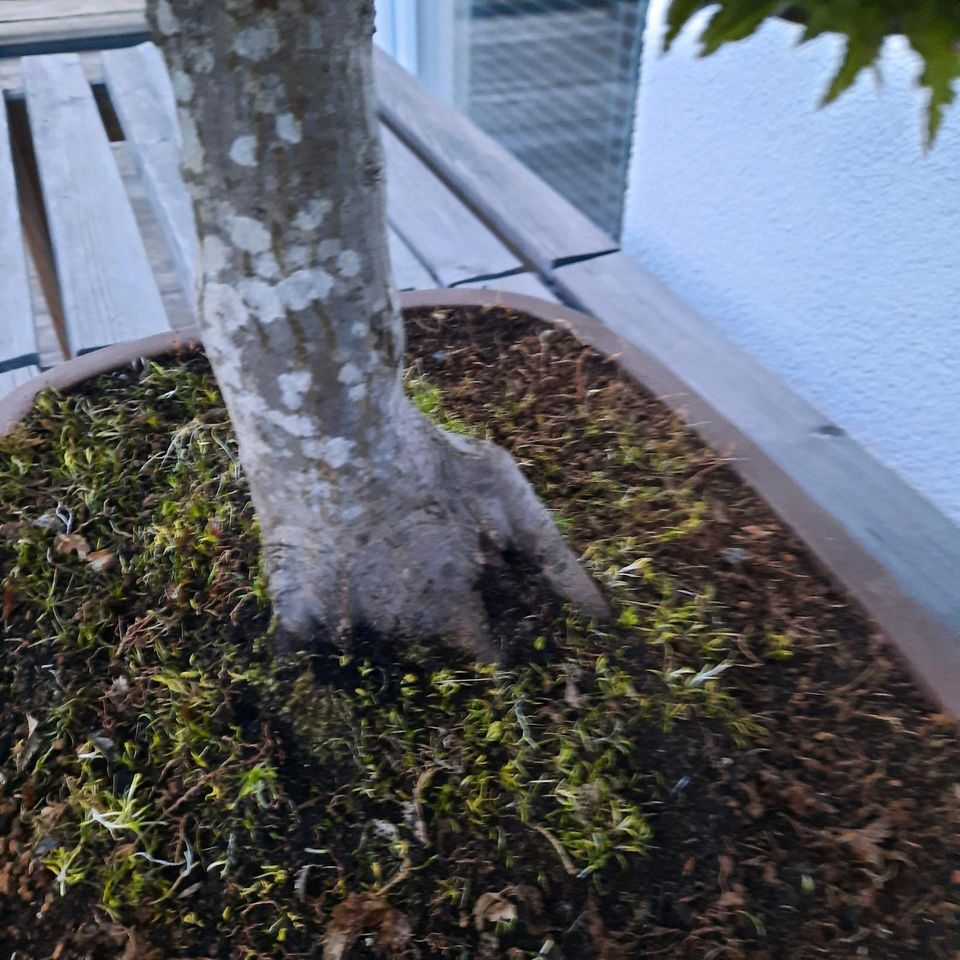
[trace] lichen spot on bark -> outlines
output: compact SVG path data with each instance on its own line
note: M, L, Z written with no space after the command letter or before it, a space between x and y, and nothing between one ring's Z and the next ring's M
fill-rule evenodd
M338 375L338 383L349 386L358 383L362 378L361 372L354 363L348 361L341 369Z
M302 439L315 437L317 432L317 424L313 417L286 412L278 409L267 408L263 414L263 419L272 424L291 436Z
M179 116L182 138L182 144L181 162L184 169L193 174L202 174L204 167L204 153L195 119L188 109L179 109Z
M249 311L238 293L231 286L220 283L207 283L204 289L204 310L209 321L219 329L228 334L233 334L244 330L249 321Z
M257 257L255 263L255 269L258 276L263 279L274 279L280 275L280 267L275 256L271 253L266 253Z
M285 304L292 310L297 311L306 309L318 294L318 286L312 270L302 269L296 271L280 283L281 295Z
M362 262L359 254L352 250L344 250L337 256L337 263L339 270L345 277L352 278L358 276L361 270Z
M178 32L179 28L179 22L173 11L169 0L158 0L156 11L156 20L157 28L162 35L167 36L172 36Z
M276 129L278 137L282 140L291 144L299 144L302 139L302 126L300 120L292 114L286 113L278 116L276 120Z
M265 60L280 51L280 39L275 25L267 19L266 21L240 31L235 38L234 50L237 54L245 59L257 62Z
M340 469L347 464L355 443L343 437L334 437L320 440L305 440L301 445L301 449L304 455L311 459L323 461L326 465L333 469Z
M270 284L258 279L244 279L237 284L237 288L250 310L254 313L261 323L268 324L280 319L284 313L284 307L276 288Z
M299 229L305 232L311 232L317 229L322 223L332 206L331 201L325 198L311 198L304 206L294 220L294 225Z
M219 277L230 264L230 249L221 238L214 234L209 234L204 238L202 250L202 262L204 273L208 276L214 276Z
M282 374L278 377L278 385L280 390L282 402L289 410L294 411L302 408L304 399L312 384L312 374L308 371L295 371Z
M193 98L194 92L194 83L190 76L182 70L176 69L171 72L171 84L174 92L175 98L178 104L189 104Z
M230 159L237 165L247 167L253 167L257 165L256 152L257 144L256 137L251 135L245 135L236 138L231 147L229 154Z
M335 238L329 238L321 241L317 249L318 257L322 260L326 261L338 256L342 248L340 241Z
M238 215L230 218L228 225L228 229L231 241L238 249L253 254L259 254L267 252L270 247L271 240L270 233L261 223L250 217Z

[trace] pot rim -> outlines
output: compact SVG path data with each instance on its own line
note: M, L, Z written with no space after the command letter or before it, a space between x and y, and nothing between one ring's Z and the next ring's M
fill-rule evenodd
M35 396L46 388L65 392L85 381L141 361L194 350L202 347L202 336L199 326L190 326L163 331L146 337L111 345L58 363L0 398L0 436L4 436L16 428L33 408ZM593 319L568 307L533 296L493 290L454 288L404 292L399 295L401 309L476 307L498 307L530 315L545 322L557 323L573 330L583 324L596 324Z

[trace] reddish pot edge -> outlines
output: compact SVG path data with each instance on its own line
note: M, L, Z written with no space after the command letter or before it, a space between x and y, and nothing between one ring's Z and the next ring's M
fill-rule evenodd
M723 418L672 371L592 317L567 307L531 296L492 290L457 288L400 293L402 310L468 307L497 307L523 313L563 328L616 363L641 386L657 395L710 445L731 458L731 467L757 492L862 606L902 655L926 690L951 713L960 717L960 631L942 621L905 592L889 571L850 535L841 523L800 488L753 440ZM67 390L88 379L116 370L135 362L194 349L203 345L198 327L188 327L108 347L54 366L0 400L0 437L12 431L32 409L35 395L43 389Z
M190 327L166 331L144 338L113 345L70 359L47 370L0 399L0 437L10 433L31 411L37 394L46 389L66 391L89 379L117 370L141 359L154 358L197 348L201 345L199 328Z
M203 345L199 327L191 326L162 332L143 338L116 344L62 362L40 374L0 399L0 437L9 433L31 412L36 394L46 389L66 391L89 379L114 371L143 359L152 359L195 349ZM531 296L488 290L435 289L400 293L400 305L403 310L434 307L449 308L462 306L499 307L529 314L546 322L559 323L572 329L577 322L595 322L585 315L566 307Z

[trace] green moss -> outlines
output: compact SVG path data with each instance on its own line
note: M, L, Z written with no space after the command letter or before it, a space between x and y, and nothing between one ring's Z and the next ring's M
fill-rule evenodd
M100 379L78 396L42 395L23 430L0 442L0 501L7 508L0 543L9 628L22 645L0 662L0 697L35 712L39 742L22 770L10 770L7 791L32 790L31 824L59 896L92 896L120 923L148 921L171 955L188 955L194 927L227 939L242 956L315 952L333 906L352 894L389 890L391 901L434 930L434 950L454 956L476 941L470 911L480 893L511 882L558 891L566 884L616 898L618 877L645 855L651 840L651 811L664 797L657 770L646 763L646 746L681 721L719 722L734 737L748 736L754 729L723 685L733 640L711 592L689 593L658 568L651 551L696 532L707 514L704 499L683 483L683 446L645 442L619 423L615 411L594 411L595 435L617 465L643 465L648 481L633 486L611 481L602 470L560 472L555 447L530 443L522 452L566 532L592 538L584 558L620 604L617 625L603 632L568 616L540 624L531 662L507 669L469 663L454 649L363 650L349 656L313 655L277 664L269 654L269 611L254 519L225 410L203 362L194 358L181 365L151 363L140 375ZM407 381L416 403L446 428L476 434L508 429L518 401L508 400L476 426L450 408L439 388L420 377ZM592 535L599 511L636 531L610 540ZM510 936L526 951L522 924ZM55 682L36 688L40 669Z
M424 415L428 417L444 429L451 432L472 436L482 436L481 431L467 420L451 411L445 402L440 388L423 375L407 376L405 383L409 397Z

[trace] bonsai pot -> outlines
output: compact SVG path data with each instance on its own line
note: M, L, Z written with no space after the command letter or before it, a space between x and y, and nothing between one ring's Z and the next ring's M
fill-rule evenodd
M482 608L502 661L480 664L441 638L357 634L344 649L310 636L302 657L276 657L257 526L226 411L213 385L196 330L173 331L66 362L0 402L2 432L26 418L29 433L4 442L0 481L7 516L0 516L4 648L0 680L7 694L0 726L0 941L66 956L223 956L240 941L248 955L349 957L372 937L389 957L409 956L410 941L443 945L442 955L583 957L659 955L699 937L698 947L743 940L749 948L847 935L835 902L860 909L886 867L885 910L855 914L882 947L928 936L938 957L952 947L953 925L942 878L953 868L944 826L958 773L951 719L933 709L880 644L877 635L762 500L729 471L733 465L782 512L805 522L810 505L755 448L657 363L589 317L544 300L485 291L445 290L406 294L411 401L445 429L493 439L518 459L573 547L614 600L615 617L601 625L573 616L520 565L489 563ZM702 444L660 398L664 393L714 444ZM919 895L946 908L913 911ZM73 393L34 399L44 386ZM106 904L116 923L95 923ZM807 895L823 882L831 897Z

